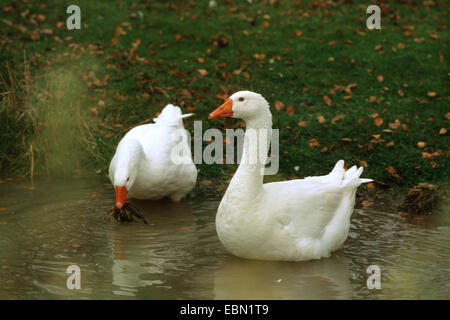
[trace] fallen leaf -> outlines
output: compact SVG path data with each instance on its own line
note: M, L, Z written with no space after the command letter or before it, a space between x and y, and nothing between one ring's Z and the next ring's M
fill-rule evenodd
M79 243L75 243L71 245L73 246L71 247L75 248L79 248L83 245Z
M180 229L181 230L185 231L190 230L190 226L181 226Z
M317 119L319 123L323 123L327 121L326 120L322 115L319 115L317 118Z
M387 166L389 167L385 167L385 170L389 172L390 174L396 178L400 178L400 177L393 166Z
M374 124L379 127L380 126L382 125L384 121L383 118L379 117L378 117L374 119Z
M403 97L404 95L404 93L400 88L397 92L400 97Z
M366 161L358 159L359 164L364 167L368 167L368 163Z
M6 211L6 208L0 208L0 211Z
M305 127L307 125L307 121L300 121L296 124L301 127Z
M378 75L377 77L377 81L379 82L383 82L384 81L384 77L382 75Z
M278 111L282 110L284 107L285 106L283 102L279 100L276 100L275 103L275 109Z
M366 187L369 189L374 189L375 188L375 184L372 182L368 183L367 182Z
M432 153L426 152L422 152L422 157L428 160L434 159L435 158L439 156L442 152L441 150L438 150Z
M368 207L373 206L374 203L368 200L363 200L362 203L363 206Z
M326 96L323 96L323 101L329 106L331 106L331 100L328 96L324 95Z
M446 128L442 128L439 130L439 134L441 135L445 135L447 133L447 129Z
M37 31L33 32L31 35L31 39L33 40L37 40L39 39L39 35Z
M438 35L434 34L430 34L429 37L435 40L438 40L439 36L438 38Z
M257 60L264 60L266 58L266 54L264 53L259 53L261 54L256 53L252 56Z
M427 143L421 141L417 142L417 146L421 149L425 147L427 145L425 144Z
M201 76L206 76L208 73L209 72L205 69L198 69L198 73L199 72Z
M309 140L309 146L311 147L315 147L320 145L318 141L316 140L318 139L313 138Z
M111 41L113 45L117 45L118 41L118 38L115 38L115 37L111 39Z
M343 114L339 114L341 115L338 115L334 117L332 117L334 118L330 121L334 124L338 121L345 118L345 115Z
M287 106L286 112L289 116L290 115L294 114L295 108L291 106L289 106L288 108Z
M296 36L298 37L302 36L303 32L301 30L297 29L295 32Z
M427 96L430 97L436 97L437 95L437 93L432 91L428 91L430 92L427 92Z

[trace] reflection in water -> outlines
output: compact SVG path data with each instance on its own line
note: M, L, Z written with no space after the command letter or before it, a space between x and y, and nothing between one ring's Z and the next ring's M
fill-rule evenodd
M135 296L139 288L155 285L165 285L170 289L170 285L161 280L168 269L176 269L180 259L184 261L189 259L185 244L195 243L195 235L194 230L195 218L190 204L186 202L174 203L168 200L154 201L143 201L133 200L134 204L140 209L145 218L149 222L150 227L145 226L131 235L126 228L115 228L112 239L113 249L112 284L119 287L112 292L117 295L124 295Z
M332 297L338 299L352 299L352 287L350 281L350 272L348 266L348 260L340 252L336 252L331 258L316 261L298 262L278 262L245 260L231 256L215 274L214 289L214 299L328 299Z
M219 241L215 231L215 215L219 201L201 199L172 203L168 201L149 202L135 201L150 225L137 222L124 225L102 219L114 203L113 190L106 190L99 182L74 179L69 184L64 182L38 183L34 192L24 189L25 184L15 183L0 184L0 217L0 299L191 299L367 299L450 298L450 238L448 209L419 220L371 210L355 210L349 236L342 249L327 259L299 263L250 261L229 256ZM382 290L367 290L367 267L372 264L381 266ZM74 264L81 268L81 290L68 290L66 268Z

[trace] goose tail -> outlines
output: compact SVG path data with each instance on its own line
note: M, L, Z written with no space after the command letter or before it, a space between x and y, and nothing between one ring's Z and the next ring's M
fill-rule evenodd
M342 186L347 187L357 187L363 183L368 183L374 180L360 177L363 171L363 167L354 166L349 169L345 172L344 165L344 160L339 160L336 164L332 171L330 175L333 179L339 181Z
M183 124L182 119L189 117L193 115L192 113L186 114L182 114L182 112L180 108L171 104L167 104L163 109L158 117L154 119L154 122L160 125L171 126L182 126Z

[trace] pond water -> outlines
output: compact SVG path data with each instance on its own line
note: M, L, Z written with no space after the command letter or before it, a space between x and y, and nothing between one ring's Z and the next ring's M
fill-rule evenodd
M343 249L334 253L327 259L304 262L269 262L251 261L234 257L227 253L218 240L215 230L215 213L220 200L194 198L175 204L165 201L137 203L144 213L149 225L138 222L122 226L111 220L104 220L104 215L113 205L114 193L105 182L76 179L68 181L34 183L35 190L30 190L29 183L0 183L0 299L413 299L450 298L450 226L448 212L440 211L422 220L366 209L356 209L352 217L351 231ZM81 271L81 290L68 290L66 283L68 276L66 269L71 265L78 265ZM367 269L368 265L378 265L381 270L381 289L368 289L366 283L368 276Z

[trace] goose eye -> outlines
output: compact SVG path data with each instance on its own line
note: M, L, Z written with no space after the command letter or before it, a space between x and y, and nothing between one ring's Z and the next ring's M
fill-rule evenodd
M245 98L241 97L237 100L241 102L245 100L243 99Z
M130 178L128 177L126 181L128 182Z

